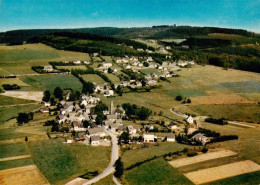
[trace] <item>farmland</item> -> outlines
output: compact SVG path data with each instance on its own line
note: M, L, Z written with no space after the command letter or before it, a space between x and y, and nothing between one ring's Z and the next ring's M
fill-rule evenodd
M179 173L176 169L172 168L169 164L162 159L157 159L142 165L140 167L132 169L126 172L126 177L125 177L127 181L130 185L141 184L139 185L164 184L190 184L194 184L186 178L186 177Z
M59 86L61 88L70 88L74 90L81 90L82 86L82 85L78 79L71 75L42 75L38 76L34 76L22 77L21 80L28 84L35 90L43 90L41 91L48 90L53 90L57 87Z
M57 50L43 44L27 44L20 46L4 46L0 48L0 75L6 75L7 73L16 74L27 74L36 73L30 68L33 66L44 65L48 65L48 62L53 61L62 61L69 60L67 61L80 60L90 60L89 55L85 53L66 51Z
M82 75L82 78L86 81L98 84L104 84L105 82L101 77L95 74L85 74L87 75Z

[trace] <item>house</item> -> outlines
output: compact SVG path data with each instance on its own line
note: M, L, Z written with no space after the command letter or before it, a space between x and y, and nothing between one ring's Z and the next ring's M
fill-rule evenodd
M102 64L103 68L107 69L111 67L112 67L112 63L108 62L105 62Z
M81 64L81 61L77 60L78 61L73 61L74 64Z
M53 66L51 65L47 65L49 66L44 66L43 70L47 72L49 72L53 71Z
M90 64L90 61L85 61L82 63L86 64Z
M119 125L117 124L112 124L107 127L113 132L118 132Z
M98 53L93 53L93 56L96 57L98 56Z
M44 102L44 106L47 107L51 106L50 102Z
M202 145L204 145L208 142L210 141L209 138L200 133L199 133L195 135L191 138L191 140L199 142L201 142Z
M171 123L167 126L172 130L176 130L178 128L176 123L170 122Z
M113 96L114 95L114 91L112 90L106 90L104 94L104 96L108 97L109 96Z
M128 64L128 66L127 64L125 68L127 69L131 69L131 65Z
M167 142L175 142L175 135L174 134L170 134L166 136L167 140Z
M40 111L40 112L45 113L49 113L49 109L45 109L41 108Z
M145 125L144 126L144 130L147 131L155 129L154 128L154 126L149 124Z
M143 137L144 138L144 142L148 143L151 142L155 142L155 139L157 139L155 135L148 134L144 134Z
M194 123L194 121L192 117L193 116L188 116L185 120L187 123L192 124Z
M108 114L110 115L107 115L107 120L109 120L115 122L117 118L117 116L112 114Z
M137 129L136 129L131 125L130 125L127 127L129 131L130 136L131 135L135 135L137 131Z
M96 146L100 145L100 137L98 136L91 136L90 139L90 144L94 146Z
M64 123L66 121L66 117L63 115L59 115L57 116L58 122L59 123Z
M87 129L86 134L86 136L90 138L92 136L97 136L102 137L106 136L106 132L105 134L104 129L103 127L98 127L94 128L91 128Z

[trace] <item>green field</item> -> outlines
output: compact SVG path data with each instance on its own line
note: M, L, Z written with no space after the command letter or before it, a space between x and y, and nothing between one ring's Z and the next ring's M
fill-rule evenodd
M85 70L87 69L86 66L82 65L76 65L74 66L55 66L59 69L67 69L71 71L72 69L76 69Z
M62 61L85 60L89 60L90 58L88 54L84 53L67 51L57 50L43 44L25 44L27 45L11 46L4 46L0 48L0 68L3 70L0 70L0 75L7 75L8 72L12 74L27 74L36 73L30 68L33 66L44 65L48 65L48 61Z
M20 106L6 107L0 107L0 124L1 124L6 121L10 119L18 116L18 113L25 112L29 113L30 112L36 109L41 107L41 105L37 104L39 105L35 104L37 105L24 105Z
M207 183L207 185L229 185L233 184L238 185L256 185L260 183L260 171L258 171L256 172L250 173L237 176L229 178L228 178L218 181L210 183Z
M58 140L44 140L46 141L30 142L29 144L29 148L31 152L33 160L43 174L48 180L52 184L56 184L59 182L63 184L70 180L87 172L92 172L97 171L101 172L109 163L110 151L109 147L93 147L87 146L83 144L74 143L69 145L63 144ZM94 156L95 160L92 160Z
M27 135L28 137L32 135L33 135L33 134L21 132L16 131L16 129L12 128L6 128L4 129L0 129L0 140L9 140L13 139L22 138L24 141L24 139Z
M86 75L81 75L81 76L85 81L92 82L98 84L102 84L106 83L101 77L95 74L84 74Z
M160 74L159 70L154 68L150 68L148 69L144 69L138 70L146 74L147 75L151 74L152 73Z
M112 175L110 175L106 177L93 184L94 185L115 185L114 181L112 179Z
M27 158L25 159L21 159L8 161L4 161L0 162L0 170L4 170L14 168L25 166L34 164L31 158Z
M120 80L116 75L112 74L106 74L106 75L112 82L113 83L119 83L120 81Z
M183 184L188 185L193 183L171 166L167 162L162 159L157 159L150 162L145 163L138 167L134 168L130 170L125 172L125 178L128 184L131 185L137 185L135 184L142 185L149 185L168 184L166 185L175 184Z
M122 160L124 164L125 168L129 167L129 166L138 162L141 162L147 159L149 159L155 156L160 156L166 154L170 152L174 152L183 150L187 146L179 144L175 142L174 143L164 142L165 143L160 143L159 146L153 146L155 147L136 149L130 150L126 150L122 155Z
M78 79L72 75L67 75L63 74L65 75L46 75L34 76L22 77L21 79L26 83L30 85L36 90L52 90L52 91L57 87L59 87L63 89L66 88L70 88L74 90L79 90L79 92L82 88L82 85Z
M102 58L106 61L112 62L110 61L112 61L112 57L110 56L102 56Z
M0 147L0 158L3 158L16 156L23 155L27 155L29 154L27 150L26 145L25 143L16 143L12 144L1 144Z
M27 100L18 98L16 98L5 96L0 95L0 105L9 105L18 104L33 103L34 101Z

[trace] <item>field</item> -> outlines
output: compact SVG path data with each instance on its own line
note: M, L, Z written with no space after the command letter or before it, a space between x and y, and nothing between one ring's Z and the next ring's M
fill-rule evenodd
M25 143L16 143L14 144L4 144L0 145L0 158L4 158L23 155L29 154L26 147Z
M110 150L108 147L89 147L83 144L77 144L77 143L69 145L63 144L58 140L45 140L47 141L30 142L29 147L33 160L43 174L49 181L50 183L55 184L59 183L63 184L68 181L74 178L87 172L91 172L98 171L100 172L109 164ZM92 160L93 156L95 156L95 160Z
M102 78L95 74L84 74L86 75L81 75L84 80L87 81L92 82L98 84L104 84L105 82Z
M192 111L195 114L218 116L222 115L228 118L233 118L237 120L244 120L246 114L255 122L259 114L252 109L259 109L257 103L260 99L259 86L260 82L259 74L250 72L235 70L223 70L222 68L208 65L204 66L195 65L190 69L185 69L175 72L180 75L180 77L170 78L171 83L165 82L160 83L161 86L148 93L126 93L121 97L115 97L108 99L100 96L101 100L107 103L113 98L114 104L133 103L147 107L156 112L163 111L163 114L173 119L178 119L178 117L170 112L169 109L180 105L181 102L175 101L175 97L179 95L190 98L192 102L189 107L186 108L184 112ZM194 106L206 111L203 113L193 109ZM239 103L238 108L234 108L234 103ZM241 113L244 107L248 112ZM223 114L225 109L231 111L227 111L227 114ZM212 107L209 109L203 107ZM235 118L234 115L238 115Z
M125 151L122 155L122 161L124 162L125 168L129 167L129 166L138 162L145 161L143 160L149 159L155 156L160 156L170 152L174 152L183 150L187 146L176 143L160 143L159 146L156 146L148 148L137 149L129 150Z
M56 87L65 88L70 88L74 90L81 90L82 86L82 85L78 79L72 75L41 75L39 76L32 76L22 77L21 80L28 84L35 90L51 90L53 91Z
M155 74L160 74L160 73L158 69L150 68L148 69L144 69L138 70L146 74L157 73Z
M120 81L120 80L116 75L112 74L106 74L106 75L112 82L113 83L119 83Z
M45 184L49 184L48 182L42 175L35 165L31 165L27 166L16 168L5 170L0 171L0 180L1 184L6 185L12 184L13 185L26 185Z
M196 171L185 174L186 177L196 184L201 184L226 178L243 174L252 172L259 171L260 170L260 166L257 164L249 160L245 160L247 161L242 161L228 164L216 167L209 168Z
M27 100L18 98L16 98L5 96L0 95L0 106L7 105L22 104L29 103L33 103L34 101Z
M193 184L193 183L189 181L186 177L181 174L175 169L170 166L167 162L162 159L157 159L150 162L144 164L136 168L134 168L128 171L126 171L125 178L128 184L131 185L137 185L135 184L142 185L146 185L165 184L183 184L187 185L189 184Z
M41 105L20 105L20 106L4 107L0 107L0 124L1 124L6 121L10 119L18 116L18 113L22 112L26 112L28 113L32 111L41 107ZM1 135L0 137L1 139Z
M108 176L93 184L94 185L115 185L115 184L112 179L113 177L114 176L110 175Z
M30 66L47 65L49 61L61 61L86 60L90 60L89 55L85 53L65 51L57 50L43 44L25 44L27 45L13 46L2 46L0 49L0 75L6 75L7 73L16 74L31 74L35 73Z
M190 158L183 158L171 161L172 162L169 162L172 166L177 168L180 167L192 164L197 163L214 159L226 157L234 155L236 155L237 154L233 152L228 150L221 150L223 151L212 152L205 154L197 156Z
M75 66L55 66L59 69L67 69L71 71L72 69L76 69L85 70L87 69L86 66L82 65L77 65Z
M32 100L35 101L40 102L42 101L43 93L42 91L6 91L6 92L1 94L4 96L16 98L20 98L28 100ZM33 103L32 101L31 103Z

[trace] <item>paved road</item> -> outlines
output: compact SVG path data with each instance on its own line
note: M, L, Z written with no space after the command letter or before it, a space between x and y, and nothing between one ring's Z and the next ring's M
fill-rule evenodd
M119 155L119 149L117 144L118 142L117 138L115 134L107 130L105 132L110 135L112 142L112 146L111 159L109 164L107 168L100 174L94 178L90 180L83 184L84 185L86 185L94 183L100 180L105 177L114 172L115 168L114 170L114 164L117 159L118 159Z
M176 115L181 117L186 118L189 116L180 112L173 111L172 107L170 110L170 111Z

